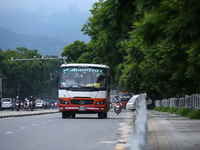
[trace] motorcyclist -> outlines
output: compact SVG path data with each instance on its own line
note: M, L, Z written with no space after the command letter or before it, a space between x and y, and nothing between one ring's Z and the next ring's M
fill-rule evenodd
M19 96L16 96L15 102L19 102Z
M15 102L14 105L15 109L18 110L20 109L20 103L19 96L16 96Z
M31 102L32 100L33 104L33 108L35 108L35 104L36 102L33 98L33 97L32 95L29 102Z
M115 96L114 103L121 103L121 99L117 96L119 95Z
M44 99L43 104L43 108L46 109L47 107L47 101L48 100Z
M121 99L117 96L119 95L115 96L114 103L119 103L121 107ZM116 108L114 106L114 112Z

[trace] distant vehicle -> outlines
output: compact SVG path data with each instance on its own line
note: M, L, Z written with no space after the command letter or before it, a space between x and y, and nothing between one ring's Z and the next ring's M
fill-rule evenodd
M130 99L132 95L130 93L126 92L120 92L118 95L121 100L122 108L126 108L126 105L127 103Z
M136 99L140 96L138 95L134 95L128 102L126 106L127 111L128 110L132 110L132 111L136 109Z
M2 111L4 109L9 109L14 110L14 105L11 98L2 98L1 101L1 107Z
M37 99L36 102L36 107L39 108L43 108L43 100L39 99Z

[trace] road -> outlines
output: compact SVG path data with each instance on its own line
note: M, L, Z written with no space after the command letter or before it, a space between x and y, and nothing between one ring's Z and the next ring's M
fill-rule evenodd
M111 110L108 114L108 119L98 119L97 114L77 114L75 118L62 119L60 113L20 117L0 118L0 149L5 150L10 150L14 149L19 150L46 150L44 149L53 150L61 149L70 150L110 150L119 148L124 149L129 149L129 144L127 141L129 140L129 136L132 131L133 127L133 122L132 118L133 112L125 110L119 115L117 115Z

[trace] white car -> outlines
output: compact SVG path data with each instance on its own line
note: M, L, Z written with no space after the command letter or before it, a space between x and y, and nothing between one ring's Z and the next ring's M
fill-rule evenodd
M2 98L1 103L1 107L2 111L4 109L9 109L14 110L14 105L11 99L12 98Z
M39 108L43 108L43 100L39 99L37 99L36 102L36 107Z
M138 95L134 95L128 102L126 105L126 109L129 110L135 110L136 108L136 99L140 96Z

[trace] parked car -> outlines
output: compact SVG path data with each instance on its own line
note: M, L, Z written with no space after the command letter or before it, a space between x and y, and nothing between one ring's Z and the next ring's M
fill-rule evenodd
M36 102L36 107L39 108L43 108L43 100L39 99L37 99Z
M138 95L134 95L128 102L126 106L126 109L129 110L135 110L136 108L136 99L140 96Z
M14 106L13 102L11 98L2 98L1 101L1 107L2 111L4 109L9 109L14 110Z

